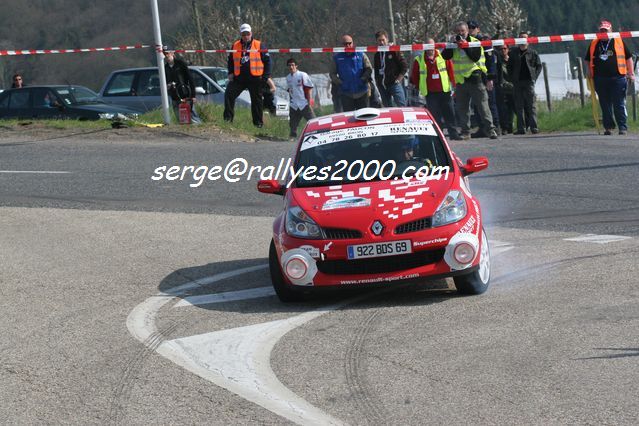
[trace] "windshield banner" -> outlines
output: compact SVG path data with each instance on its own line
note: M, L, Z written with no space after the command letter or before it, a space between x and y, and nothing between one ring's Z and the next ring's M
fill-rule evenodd
M319 146L343 141L383 136L402 135L426 135L435 136L438 134L431 123L425 122L423 123L397 124L390 124L349 128L331 131L312 134L305 136L300 149L302 151Z

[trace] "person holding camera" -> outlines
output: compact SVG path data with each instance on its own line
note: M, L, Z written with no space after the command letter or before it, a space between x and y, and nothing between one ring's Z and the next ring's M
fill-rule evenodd
M244 23L240 27L240 38L234 42L232 48L235 52L229 54L227 64L229 82L225 92L225 106L223 116L225 121L233 122L234 116L235 99L245 90L249 90L251 101L251 109L253 125L259 128L263 127L263 92L264 82L267 82L271 74L271 68L270 55L261 41L253 38L252 30L249 24Z
M181 58L177 58L173 49L164 45L162 50L165 57L165 71L168 93L172 100L172 103L176 118L179 122L179 104L183 102L189 103L191 110L191 123L200 125L201 121L195 110L194 105L196 98L195 86L190 74L187 63Z
M442 56L444 60L452 59L456 85L455 96L457 113L461 130L461 138L470 139L470 108L471 100L477 107L481 121L479 134L492 139L498 139L489 105L487 89L482 76L487 73L486 62L482 46L461 48L463 42L477 42L477 39L469 35L467 22L460 21L455 26L456 35L453 41L458 44L458 49L447 48L442 51Z

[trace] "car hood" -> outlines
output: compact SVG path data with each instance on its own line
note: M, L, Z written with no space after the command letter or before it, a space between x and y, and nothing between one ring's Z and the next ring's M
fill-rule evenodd
M375 220L380 220L386 224L400 224L432 216L452 186L457 176L451 172L447 179L420 181L414 178L407 180L366 182L346 185L302 188L294 188L290 190L293 203L298 205L323 227L358 229L365 229Z
M125 106L101 103L92 103L90 104L79 104L71 105L72 108L78 110L90 111L100 113L112 113L135 114L139 114L139 111Z

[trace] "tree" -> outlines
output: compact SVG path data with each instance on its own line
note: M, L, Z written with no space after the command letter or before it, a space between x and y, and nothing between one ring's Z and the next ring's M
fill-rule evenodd
M490 35L497 35L501 38L516 35L526 27L527 17L526 13L517 0L489 0L489 7L482 7L478 14L478 18L481 23L482 33Z
M412 43L425 40L426 37L441 38L448 33L452 26L462 15L463 11L460 0L443 0L435 2L424 0L402 0L394 2L398 17L397 37L403 43Z

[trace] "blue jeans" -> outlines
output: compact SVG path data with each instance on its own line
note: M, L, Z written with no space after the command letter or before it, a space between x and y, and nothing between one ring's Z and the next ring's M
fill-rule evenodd
M607 77L600 77L594 76L595 90L599 98L599 102L601 107L603 123L604 128L610 130L615 128L615 120L619 130L627 130L627 119L626 100L627 80L625 76ZM614 113L614 121L613 118L613 111Z
M403 86L399 83L393 83L389 88L384 88L383 85L378 85L378 89L380 93L382 99L382 103L384 107L389 107L393 106L391 100L394 100L395 104L394 106L406 106L406 99L405 92Z

